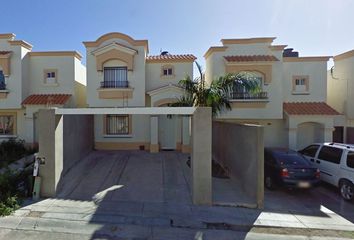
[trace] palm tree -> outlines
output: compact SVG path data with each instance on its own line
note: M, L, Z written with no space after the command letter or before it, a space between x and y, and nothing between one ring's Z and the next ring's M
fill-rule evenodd
M195 106L204 107L211 107L213 116L216 116L221 113L224 109L231 110L230 98L232 93L235 86L241 87L247 91L252 92L256 92L261 90L257 82L252 80L247 80L243 73L239 74L228 74L221 76L214 80L207 86L205 82L205 74L203 73L201 65L197 62L195 62L199 73L199 77L195 78L194 80L188 75L183 79L179 81L179 86L185 90L185 94L179 98L177 102L170 104L170 106L177 107L197 107Z

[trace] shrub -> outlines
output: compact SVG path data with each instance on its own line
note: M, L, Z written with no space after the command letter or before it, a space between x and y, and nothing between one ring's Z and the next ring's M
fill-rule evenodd
M3 202L0 202L0 216L4 216L12 214L11 213L19 208L19 203L18 205L17 197L15 196L14 196L6 198Z
M0 143L0 168L8 165L18 160L26 155L27 151L23 140L9 139L11 140L4 141Z

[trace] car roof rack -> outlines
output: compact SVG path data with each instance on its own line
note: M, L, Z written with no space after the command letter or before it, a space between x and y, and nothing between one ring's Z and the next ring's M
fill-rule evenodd
M348 149L354 149L354 145L346 144L342 143L338 143L332 142L327 145L334 146L334 145L346 147Z

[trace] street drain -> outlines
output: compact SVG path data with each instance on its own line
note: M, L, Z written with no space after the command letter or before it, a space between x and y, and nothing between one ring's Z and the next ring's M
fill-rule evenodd
M43 216L45 212L35 211L30 211L27 216L28 217L39 218Z

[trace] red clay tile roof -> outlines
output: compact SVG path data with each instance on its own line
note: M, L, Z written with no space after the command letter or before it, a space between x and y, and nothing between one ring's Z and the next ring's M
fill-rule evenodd
M24 105L45 105L49 104L54 105L63 105L68 101L71 96L71 94L34 94L29 96L21 103Z
M0 51L0 55L6 55L7 54L12 52L10 51Z
M224 56L225 60L229 62L246 62L263 61L279 61L275 56L271 55L235 55L233 56Z
M147 61L154 62L165 61L167 62L171 60L172 61L193 61L197 58L194 55L190 54L179 54L177 55L168 54L164 55L155 55L147 56L146 59Z
M292 115L341 115L338 112L324 102L294 102L290 103L283 103L283 109L287 114Z

